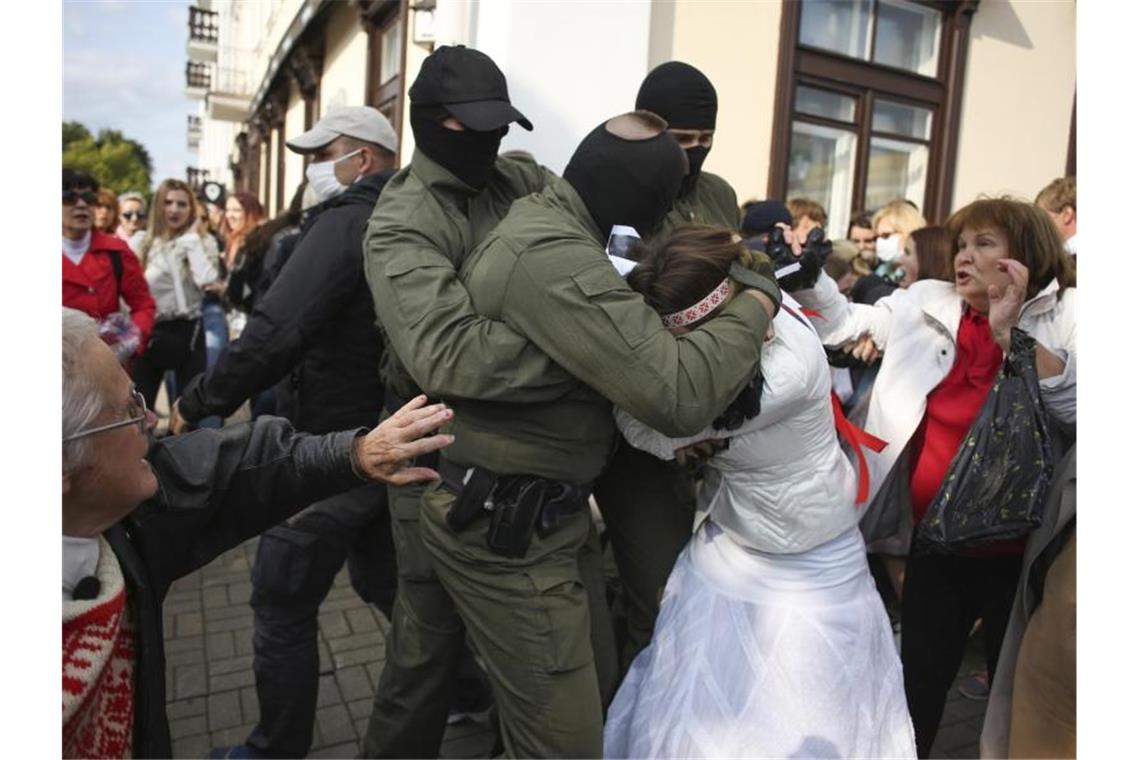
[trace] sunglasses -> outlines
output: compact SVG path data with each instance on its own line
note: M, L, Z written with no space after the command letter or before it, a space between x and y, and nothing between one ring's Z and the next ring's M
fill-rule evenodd
M95 192L89 191L64 190L62 193L62 203L70 205L75 203L79 200L83 200L87 205L95 205L97 200L97 196Z
M144 218L143 212L139 211L127 211L120 214L121 218L129 220L132 219L136 219L140 220Z

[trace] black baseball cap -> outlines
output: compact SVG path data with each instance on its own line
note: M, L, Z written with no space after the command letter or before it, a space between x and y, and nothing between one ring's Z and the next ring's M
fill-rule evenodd
M506 80L502 72L490 57L477 50L458 45L438 47L424 62L409 92L410 102L417 105L439 105L468 128L477 131L493 131L514 122L529 130L533 129L532 123L510 103Z

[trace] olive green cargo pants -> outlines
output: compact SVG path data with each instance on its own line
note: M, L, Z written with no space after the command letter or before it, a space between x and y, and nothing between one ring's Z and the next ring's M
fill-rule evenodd
M524 559L507 558L490 552L485 543L487 519L479 519L460 534L454 533L443 519L455 496L433 484L419 498L420 487L391 488L389 497L400 582L386 654L363 747L363 757L437 757L444 729L453 675L466 634L488 669L494 691L506 754L515 757L600 757L603 697L610 698L617 685L617 655L604 595L600 545L586 509L544 539L535 535Z
M622 439L605 471L595 484L593 494L605 522L606 534L611 545L623 592L619 605L625 617L617 636L620 649L621 673L626 672L634 657L650 642L659 606L659 598L678 556L692 534L696 505L695 487L692 476L676 463L663 461L650 454L636 449Z

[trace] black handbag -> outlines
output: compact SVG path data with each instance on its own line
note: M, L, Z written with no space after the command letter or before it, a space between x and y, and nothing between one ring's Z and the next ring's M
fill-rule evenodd
M1054 465L1047 413L1041 400L1036 364L1036 340L1014 327L1009 352L991 392L954 457L938 491L916 531L913 551L922 554L945 554L1023 536L1040 525Z

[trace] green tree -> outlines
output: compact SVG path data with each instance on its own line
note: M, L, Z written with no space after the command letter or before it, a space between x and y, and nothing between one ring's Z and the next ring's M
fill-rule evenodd
M63 150L66 150L71 143L84 138L90 139L92 136L90 132L84 125L79 122L71 121L69 122L65 121L62 126L63 136Z
M135 190L149 195L151 186L152 162L148 152L142 144L135 140L124 137L119 130L103 129L94 138L88 129L78 122L63 122L62 128L63 148L62 164L66 167L89 172L104 186L117 193Z

